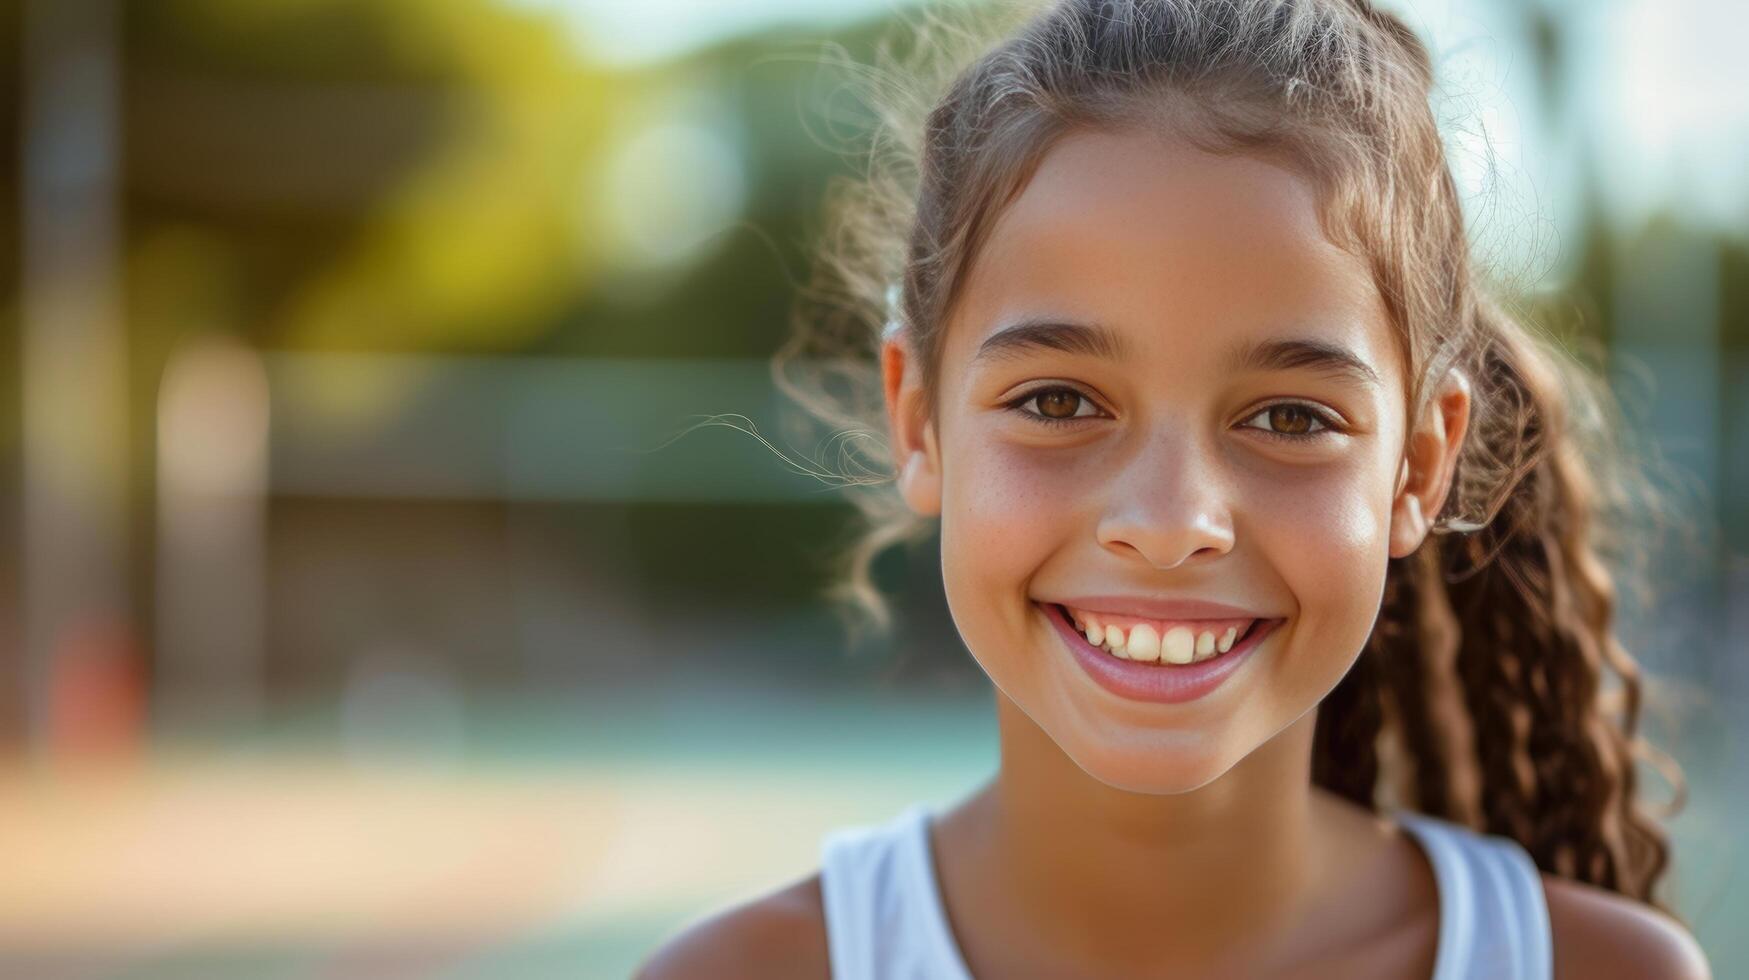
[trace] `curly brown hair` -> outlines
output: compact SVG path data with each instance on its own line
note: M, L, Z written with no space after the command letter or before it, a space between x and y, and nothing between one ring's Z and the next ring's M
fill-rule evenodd
M1663 508L1600 375L1493 295L1473 266L1462 210L1430 102L1435 76L1427 48L1399 18L1359 0L1065 0L1038 12L1023 4L970 15L928 8L903 20L909 49L887 38L871 65L840 59L870 93L875 118L863 173L831 185L823 257L798 309L796 333L772 359L776 383L844 440L837 476L864 519L830 594L885 629L892 618L869 570L893 544L927 539L935 521L913 515L894 492L876 360L885 325L892 324L935 391L945 317L984 235L1054 142L1072 130L1165 125L1210 153L1265 155L1297 170L1317 186L1325 234L1368 262L1409 365L1404 402L1417 418L1436 380L1455 367L1473 381L1471 422L1448 499L1422 548L1390 563L1378 622L1351 670L1319 706L1312 772L1316 784L1374 810L1389 801L1519 841L1544 871L1610 889L1674 914L1653 892L1669 862L1669 841L1658 821L1680 811L1687 793L1680 767L1637 735L1645 678L1614 632L1619 583L1652 594L1630 529L1659 530ZM1635 759L1655 764L1674 786L1673 803L1655 818L1637 798Z

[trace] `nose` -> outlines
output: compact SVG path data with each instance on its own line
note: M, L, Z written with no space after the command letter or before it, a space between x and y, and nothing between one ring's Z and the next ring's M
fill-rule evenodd
M1235 539L1225 486L1217 469L1189 439L1158 439L1108 484L1108 503L1098 525L1097 536L1101 545L1128 558L1138 555L1160 570L1174 568L1184 563L1211 560L1231 551Z

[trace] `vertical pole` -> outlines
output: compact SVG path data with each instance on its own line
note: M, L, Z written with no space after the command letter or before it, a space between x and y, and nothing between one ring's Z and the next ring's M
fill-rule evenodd
M57 722L55 706L67 701L66 678L91 677L90 664L128 665L133 634L127 576L129 535L126 340L119 285L117 190L118 9L112 0L26 0L23 23L21 361L22 415L22 513L21 603L25 737L28 750L40 756Z
M158 390L158 529L156 563L156 719L159 730L184 726L245 725L258 721L264 704L265 530L270 399L267 373L258 353L219 334L185 347L169 360Z

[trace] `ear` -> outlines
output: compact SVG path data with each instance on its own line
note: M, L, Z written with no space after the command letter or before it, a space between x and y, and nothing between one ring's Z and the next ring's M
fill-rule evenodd
M1393 495L1389 554L1393 559L1413 554L1426 537L1430 526L1430 515L1437 515L1448 494L1468 424L1472 391L1467 378L1455 368L1450 371L1409 438Z
M882 354L883 383L894 458L898 470L897 483L902 496L913 511L922 516L939 515L941 507L940 456L933 423L927 418L920 366L909 350L907 333L902 332L883 341Z

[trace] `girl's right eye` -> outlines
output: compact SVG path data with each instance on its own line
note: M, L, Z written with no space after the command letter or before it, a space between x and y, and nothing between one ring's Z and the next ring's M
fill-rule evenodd
M1005 407L1031 420L1048 425L1074 424L1083 419L1097 417L1099 414L1088 397L1071 387L1055 385L1034 389L1008 402ZM1033 403L1037 407L1031 410L1021 407ZM1091 411L1081 413L1084 408Z

